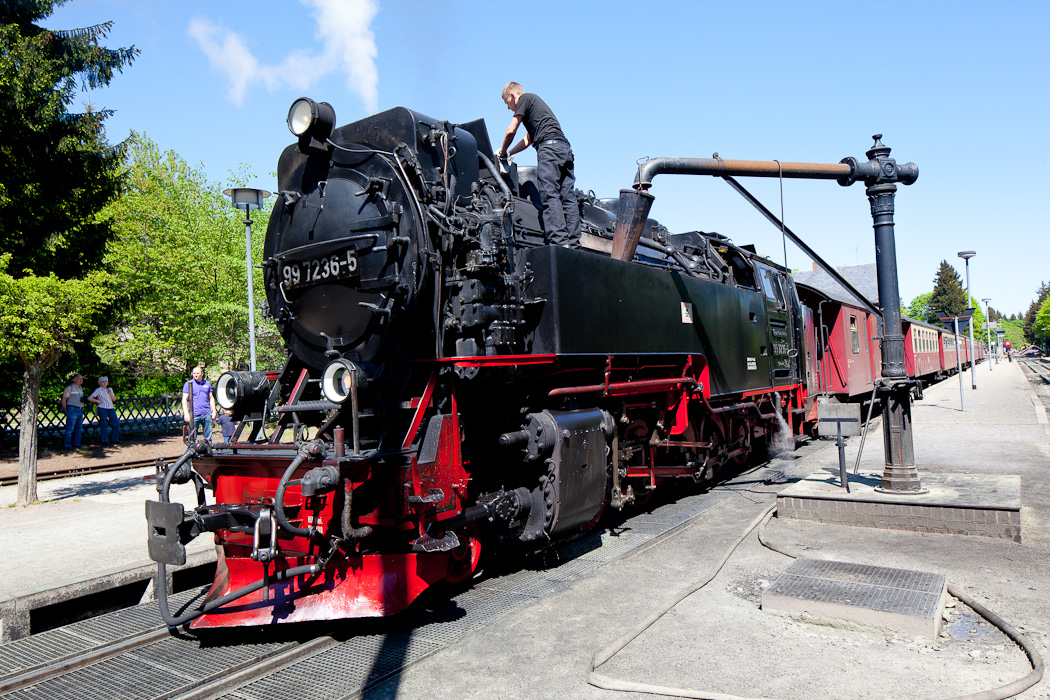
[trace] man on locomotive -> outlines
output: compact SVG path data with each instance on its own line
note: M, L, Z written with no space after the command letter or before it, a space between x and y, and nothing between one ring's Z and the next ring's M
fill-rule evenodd
M572 246L580 237L581 222L575 192L574 160L571 147L557 119L546 103L535 94L523 92L522 85L509 81L502 91L502 98L508 109L514 112L501 146L495 155L500 158L516 154L533 144L537 151L537 168L538 186L543 207L543 220L546 242L551 245ZM508 150L519 126L524 122L527 135L513 147Z

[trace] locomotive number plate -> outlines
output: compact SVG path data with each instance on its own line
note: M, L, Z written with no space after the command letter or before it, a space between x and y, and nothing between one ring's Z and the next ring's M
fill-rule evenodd
M279 274L285 289L291 289L309 286L331 280L347 279L358 275L358 260L355 248L350 249L333 254L301 261L282 264Z

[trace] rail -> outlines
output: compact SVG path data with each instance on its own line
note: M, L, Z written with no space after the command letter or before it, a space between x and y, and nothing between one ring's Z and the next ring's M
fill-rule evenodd
M76 476L134 469L153 466L157 459L134 460L120 461L101 464L84 464L67 468L44 472L38 472L37 481L44 481L61 479ZM17 475L0 477L0 486L7 486L17 484L18 479ZM159 458L166 462L170 462L177 459L178 455Z
M187 654L201 643L196 636L179 632L170 628L164 627L146 631L95 647L86 651L67 655L0 678L0 693L6 694L23 688L53 682L40 687L45 688L66 676L108 659L133 653L135 657L142 659L156 658L159 664L171 653L170 644L185 645ZM290 641L274 652L260 657L252 657L222 668L210 676L200 680L187 680L183 687L156 694L147 690L142 697L190 699L214 697L231 688L263 676L276 669L339 643L339 639L329 633L301 641Z
M1039 377L1046 383L1050 383L1050 360L1043 358L1018 358L1018 361Z

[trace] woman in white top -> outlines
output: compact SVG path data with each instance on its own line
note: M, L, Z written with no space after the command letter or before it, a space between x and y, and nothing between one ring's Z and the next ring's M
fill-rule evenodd
M99 387L86 400L98 405L100 444L106 444L111 443L120 445L119 434L119 419L114 407L115 394L108 384L108 377L103 376L98 379ZM107 432L107 423L111 430Z

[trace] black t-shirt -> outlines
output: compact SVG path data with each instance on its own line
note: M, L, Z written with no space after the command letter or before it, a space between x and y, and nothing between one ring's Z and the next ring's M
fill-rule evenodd
M517 100L515 115L521 115L523 123L530 138L531 145L536 148L543 142L549 140L559 140L568 143L568 139L565 136L556 117L544 101L536 95L531 93L523 93Z

